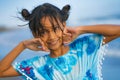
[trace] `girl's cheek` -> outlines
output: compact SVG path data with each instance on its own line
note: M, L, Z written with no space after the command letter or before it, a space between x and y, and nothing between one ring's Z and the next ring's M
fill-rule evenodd
M55 34L59 37L62 37L62 31L60 31Z

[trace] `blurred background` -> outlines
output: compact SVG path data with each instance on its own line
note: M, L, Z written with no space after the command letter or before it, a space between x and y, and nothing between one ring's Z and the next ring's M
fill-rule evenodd
M106 24L116 24L120 25L120 0L33 0L35 1L31 0L0 0L0 60L4 58L17 44L23 40L33 38L33 37L28 27L28 25L22 27L19 25L23 25L28 23L29 22L24 22L17 18L17 17L21 17L19 13L24 7L30 11L37 6L45 2L50 3L55 5L61 9L64 5L69 4L71 5L70 16L67 22L67 25L70 26L80 26L87 25ZM105 56L105 60L103 62L103 66L102 71L104 80L120 80L119 71L120 73L120 38L118 38L109 43L108 44L107 52ZM28 50L24 50L20 55L15 61L22 61L23 59L30 58L37 55L43 55L46 53L42 52L36 52ZM22 80L22 78L20 77L11 77L6 78L0 78L0 80Z

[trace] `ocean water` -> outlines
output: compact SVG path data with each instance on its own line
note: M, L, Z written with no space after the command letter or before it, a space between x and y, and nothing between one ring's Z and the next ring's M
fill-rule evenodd
M119 71L120 73L120 40L119 38L109 43L108 51L106 57L105 55L105 60L103 62L103 67L102 71L104 80L120 80ZM33 38L32 34L31 33L27 27L23 28L19 28L15 30L11 31L4 32L0 32L0 60L6 55L18 44L22 41L24 40ZM46 53L42 52L35 52L30 50L26 50L24 51L19 55L15 61L22 61L24 59L32 57L38 55L43 55ZM22 78L20 77L11 77L6 78L0 78L0 80L22 80ZM29 56L26 55L30 54L29 55Z

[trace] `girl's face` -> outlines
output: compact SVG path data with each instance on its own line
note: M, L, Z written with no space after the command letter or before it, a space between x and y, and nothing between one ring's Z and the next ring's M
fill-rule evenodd
M62 43L63 45L62 41L63 39L62 38L63 32L62 31L65 26L65 24L63 25L58 19L56 23L55 19L50 20L52 19L49 17L43 17L41 21L41 23L44 27L42 28L44 29L41 34L43 36L40 36L40 37L48 49L53 50L57 50L60 46L61 48ZM52 24L51 22L52 20Z

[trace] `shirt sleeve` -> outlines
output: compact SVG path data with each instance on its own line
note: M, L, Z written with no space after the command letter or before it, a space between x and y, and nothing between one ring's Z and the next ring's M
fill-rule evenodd
M97 52L100 48L102 46L102 42L103 42L103 36L99 34L93 34L93 35L89 35L89 36L87 36L87 39L88 39L87 42L83 45L83 48L85 47L85 51L86 51L87 55L91 55L91 54L97 53ZM85 46L86 46L86 47ZM84 49L83 50L84 50Z
M38 60L39 56L37 56L26 60L24 60L20 62L16 62L12 64L13 68L19 73L23 75L23 78L28 79L30 80L35 79L35 75L34 70L33 63Z

